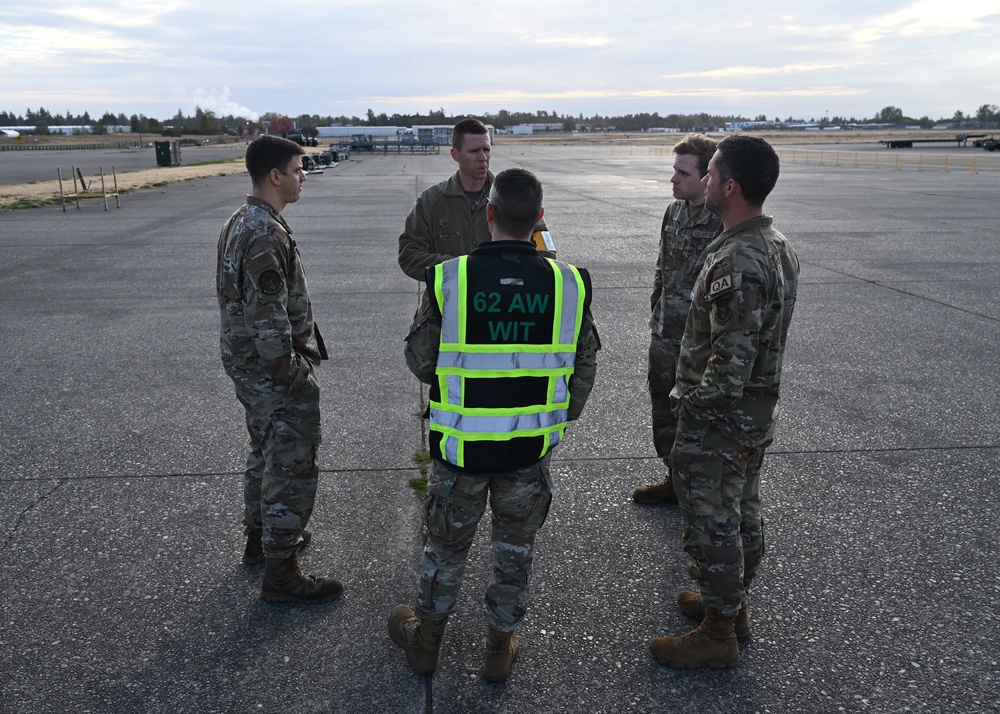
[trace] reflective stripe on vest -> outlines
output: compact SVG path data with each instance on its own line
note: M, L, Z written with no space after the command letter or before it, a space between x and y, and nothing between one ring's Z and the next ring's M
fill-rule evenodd
M507 441L527 437L545 437L538 458L542 457L559 442L566 429L569 400L569 379L573 373L586 293L585 285L579 271L573 266L546 258L552 269L554 298L552 332L543 344L497 343L473 344L467 343L468 255L435 266L433 289L442 317L441 334L436 372L441 400L430 402L430 429L440 433L442 456L450 463L464 468L466 443L481 441ZM465 404L465 379L544 377L548 382L545 403L503 408L472 407Z

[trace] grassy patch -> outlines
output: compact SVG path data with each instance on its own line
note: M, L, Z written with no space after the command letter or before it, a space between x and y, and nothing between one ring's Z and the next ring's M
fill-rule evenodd
M185 164L185 166L191 167L198 166L221 165L225 165L241 163L245 160L243 157L238 157L234 158L214 160L199 162Z
M62 201L59 197L31 198L17 198L9 202L0 197L0 210L16 210L38 208L58 204Z
M420 449L413 454L412 461L417 464L420 470L420 476L412 478L408 484L416 491L418 496L422 500L426 497L427 485L428 480L427 476L431 461L431 457L426 449Z

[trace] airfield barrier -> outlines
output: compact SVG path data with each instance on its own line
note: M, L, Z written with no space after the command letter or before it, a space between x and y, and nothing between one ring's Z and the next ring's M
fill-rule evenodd
M45 151L92 150L123 149L143 148L141 143L137 141L109 142L101 143L70 143L60 144L11 141L0 143L0 151Z
M938 154L926 155L922 153L903 152L855 151L790 148L775 147L780 159L792 163L854 168L902 170L976 173L1000 170L1000 166L993 162L981 161L981 154L967 154L960 156L948 154Z
M791 163L851 168L927 171L978 173L983 172L1000 171L1000 163L988 160L990 154L979 151L958 156L951 154L926 154L909 151L901 152L844 150L840 149L813 149L791 148L776 146L775 150L781 161ZM650 155L670 155L673 147L650 147L649 151Z

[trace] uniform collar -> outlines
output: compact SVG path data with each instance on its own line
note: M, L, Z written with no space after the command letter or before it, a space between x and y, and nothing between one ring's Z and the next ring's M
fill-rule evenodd
M772 225L773 221L773 217L763 215L742 222L731 228L723 232L719 237L728 237L747 230L758 228L768 227Z
M519 252L529 254L537 254L537 250L533 242L529 241L505 240L500 241L489 241L479 244L474 250L472 254L484 254L502 252Z
M293 232L292 231L279 212L267 202L251 195L246 195L246 204L263 208L277 221L278 221L289 235Z
M465 196L465 191L460 181L459 171L456 171L447 181L444 188L444 194L447 196ZM484 188L484 196L488 196L490 187L491 187L494 179L494 175L492 171L488 171L486 181Z

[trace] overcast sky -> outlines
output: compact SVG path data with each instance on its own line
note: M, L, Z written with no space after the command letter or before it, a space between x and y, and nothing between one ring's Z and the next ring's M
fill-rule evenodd
M490 3L378 0L243 0L237 3L196 0L30 0L2 0L0 7L0 109L20 114L43 107L53 113L140 113L160 120L201 109L253 118L262 113L338 115L421 113L443 108L448 115L495 113L502 109L590 116L647 112L764 115L770 118L872 117L885 105L900 107L907 116L951 117L957 109L972 115L982 104L1000 104L1000 0L750 0L677 3L661 0L505 0Z

